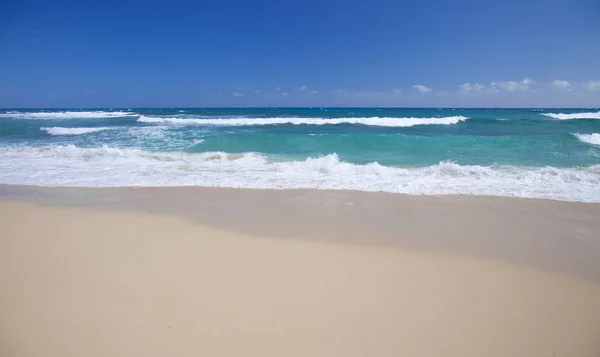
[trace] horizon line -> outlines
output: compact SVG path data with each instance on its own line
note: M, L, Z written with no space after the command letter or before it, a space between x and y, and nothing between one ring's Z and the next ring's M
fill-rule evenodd
M519 109L541 109L545 110L550 109L556 109L579 110L583 109L592 110L600 110L600 107L513 107L509 106L505 107L452 107L437 106L415 107L372 106L201 106L197 107L193 106L183 106L179 107L175 106L145 107L127 107L107 106L105 107L0 107L0 110L64 110L68 109L72 110L76 109L81 110L85 109L88 110L96 109L121 110L148 109L436 109L440 110L449 109Z

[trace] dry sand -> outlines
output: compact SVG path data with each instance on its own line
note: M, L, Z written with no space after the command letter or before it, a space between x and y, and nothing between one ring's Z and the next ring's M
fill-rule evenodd
M600 353L600 205L482 197L415 197L398 195L324 191L260 191L225 189L49 189L0 186L0 213L0 356L262 356L304 356L543 357L558 356L597 357Z

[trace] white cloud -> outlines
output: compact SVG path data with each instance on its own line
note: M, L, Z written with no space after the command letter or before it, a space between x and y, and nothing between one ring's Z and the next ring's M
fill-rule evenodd
M343 89L335 89L332 93L338 96L358 98L380 97L385 95L389 95L389 92L385 92L365 90L358 90L358 91Z
M583 87L588 90L591 91L600 91L600 80L596 81L589 81L583 84Z
M526 78L519 82L514 81L502 82L491 82L490 87L493 91L497 92L501 90L510 92L521 91L530 91L530 85L534 82L530 79Z
M426 86L419 84L415 85L414 85L411 87L422 93L428 93L432 91L432 89Z
M600 80L572 81L566 79L548 80L533 80L528 78L512 81L503 81L501 77L500 80L485 83L479 82L459 82L453 88L445 89L441 87L434 89L423 84L418 84L402 87L383 89L340 88L333 90L318 91L305 84L292 87L272 87L268 90L263 89L249 88L245 90L240 90L236 87L232 95L236 97L246 97L250 94L253 99L261 101L260 96L270 104L277 103L308 104L318 104L364 106L413 106L417 105L440 106L473 106L477 107L488 106L515 106L519 107L528 106L588 106L597 99L597 95L600 91Z
M310 94L314 95L319 94L319 91L315 90L312 90L311 87L310 87L306 85L303 85L296 89L297 93L298 92Z
M571 84L569 81L565 80L554 80L551 85L552 88L563 89L567 90L571 88Z
M483 85L478 83L474 83L472 84L467 82L460 86L461 91L466 92L477 92L482 90L486 87Z
M291 93L289 92L281 89L281 87L277 87L272 90L265 90L261 92L265 97L276 98L281 98L289 95ZM291 92L292 94L296 93L297 95L297 92Z

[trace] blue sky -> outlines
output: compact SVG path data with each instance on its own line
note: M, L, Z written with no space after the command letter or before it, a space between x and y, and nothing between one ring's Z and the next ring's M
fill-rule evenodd
M367 1L318 0L290 1L174 1L157 3L128 1L52 1L0 0L0 107L98 107L257 106L338 106L599 107L600 100L600 0L474 0L454 1L432 0L410 1L375 0Z

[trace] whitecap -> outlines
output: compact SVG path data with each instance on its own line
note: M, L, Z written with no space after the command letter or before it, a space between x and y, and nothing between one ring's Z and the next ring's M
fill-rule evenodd
M292 117L276 118L227 118L187 119L171 117L154 117L140 116L137 121L145 123L158 123L178 125L194 125L217 126L240 126L273 125L289 124L298 125L328 125L351 124L373 126L396 127L407 127L419 125L447 125L456 124L470 118L462 116L443 117L439 118L391 118L376 117L350 118L296 118Z
M36 119L77 119L100 118L112 118L130 116L137 116L138 114L129 112L117 111L62 111L60 112L20 112L0 113L0 118Z
M375 162L362 165L345 162L335 154L295 161L272 161L266 156L256 153L203 152L195 154L179 152L154 152L105 146L94 148L84 148L71 145L38 147L0 147L0 183L51 186L107 187L130 186L184 186L227 187L265 189L336 189L391 192L395 193L425 195L464 194L540 198L570 201L600 202L600 165L577 168L462 165L451 162L441 162L435 165L413 168L386 166Z
M54 136L63 135L80 135L92 133L101 131L110 130L116 128L106 127L77 127L73 128L63 127L41 127L40 130L45 131L49 134Z
M562 120L583 119L600 119L600 111L598 112L593 112L571 113L567 114L563 113L546 113L540 114L550 118Z
M585 134L572 134L582 142L589 144L598 145L600 145L600 135L599 133Z

